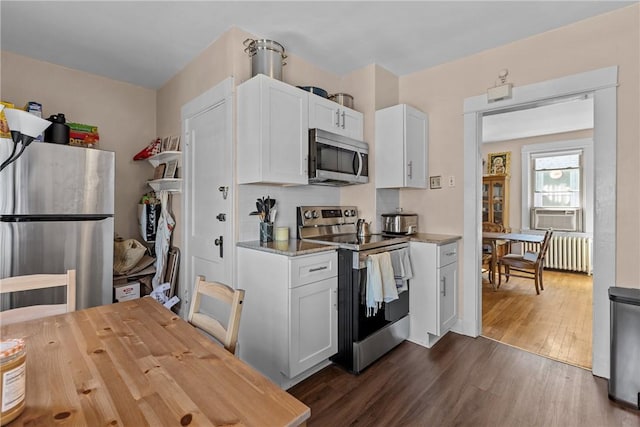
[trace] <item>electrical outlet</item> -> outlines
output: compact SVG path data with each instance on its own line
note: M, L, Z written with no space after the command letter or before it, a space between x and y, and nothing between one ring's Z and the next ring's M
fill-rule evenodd
M448 177L448 186L451 187L455 187L455 175L454 177L453 175Z

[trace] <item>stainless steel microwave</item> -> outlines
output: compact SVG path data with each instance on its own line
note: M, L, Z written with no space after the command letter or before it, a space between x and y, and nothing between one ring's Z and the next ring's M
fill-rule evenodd
M369 148L366 142L356 140L319 129L311 129L309 136L309 163L308 167L310 184L315 184L337 186L368 183L368 166Z

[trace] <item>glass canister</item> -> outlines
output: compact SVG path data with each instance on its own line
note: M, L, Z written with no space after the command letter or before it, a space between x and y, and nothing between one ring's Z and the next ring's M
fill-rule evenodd
M0 385L1 407L1 425L4 426L19 416L23 411L25 407L26 385L26 351L25 344L23 339L11 339L0 342L0 364L1 378Z

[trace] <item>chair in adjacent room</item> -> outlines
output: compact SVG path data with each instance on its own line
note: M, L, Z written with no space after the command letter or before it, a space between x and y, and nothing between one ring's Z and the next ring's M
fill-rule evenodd
M69 270L65 273L61 274L38 274L12 277L0 279L0 294L4 295L10 293L60 287L66 287L66 302L54 304L41 304L11 309L0 312L0 323L4 325L61 314L68 312L76 311L76 270Z
M222 344L223 344L226 350L234 354L236 348L241 315L245 291L240 289L235 290L223 284L212 282L207 282L203 276L197 276L191 304L188 316L189 323L211 335ZM203 297L224 302L229 308L229 315L225 328L220 321L201 311Z
M544 290L543 281L543 266L545 257L548 250L549 243L553 233L552 230L547 230L538 252L526 251L522 254L514 254L510 253L498 258L497 264L498 268L498 288L501 286L502 270L504 266L504 274L508 282L510 276L526 278L534 280L536 292L539 296L540 290Z
M490 240L483 240L482 249L482 268L484 273L485 269L488 273L488 278L494 290L496 289L495 284L495 278L494 276L497 259L497 251L498 243L494 240ZM482 232L496 232L505 233L504 225L490 222L482 222Z

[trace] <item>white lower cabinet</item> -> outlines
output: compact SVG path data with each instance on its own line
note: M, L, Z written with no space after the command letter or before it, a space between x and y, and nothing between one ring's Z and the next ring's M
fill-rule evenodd
M239 357L253 366L283 388L288 388L329 364L328 358L337 352L337 255L335 251L291 257L240 247L238 251L238 287L246 291L239 333Z
M412 262L414 277L410 283L410 333L409 340L418 344L428 347L433 345L457 323L458 261L458 241L442 245L431 243L411 241L410 246L410 254Z
M290 305L289 328L290 332L288 369L285 373L288 377L292 378L321 362L337 352L337 278L331 278L297 287L290 290Z

